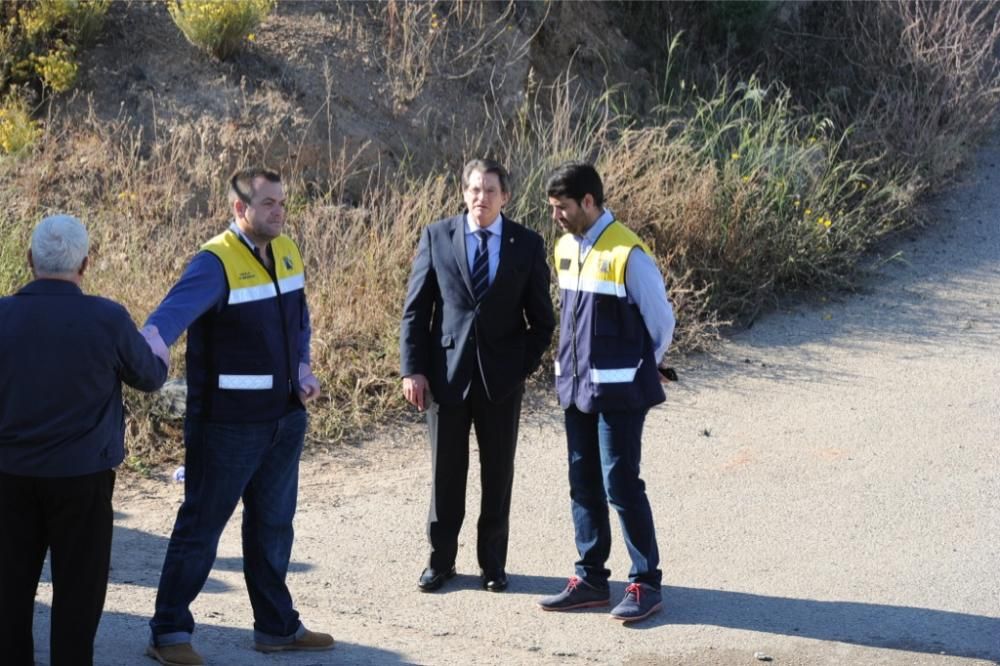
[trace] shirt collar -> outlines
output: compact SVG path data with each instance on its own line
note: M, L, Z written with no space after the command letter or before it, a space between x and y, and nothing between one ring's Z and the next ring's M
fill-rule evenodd
M229 229L235 233L248 247L252 252L256 252L256 246L244 233L235 221L232 221L230 224Z
M593 245L603 232L614 220L613 214L609 209L604 208L602 213L597 219L590 229L586 231L582 238Z
M502 214L498 215L492 224L485 228L480 227L468 214L465 215L466 229L466 235L473 234L479 231L483 231L500 236L502 235L502 228L503 218Z

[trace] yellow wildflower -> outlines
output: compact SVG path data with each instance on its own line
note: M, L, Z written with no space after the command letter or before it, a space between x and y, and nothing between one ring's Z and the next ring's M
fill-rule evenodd
M74 59L71 51L66 48L57 48L50 51L46 54L41 56L32 54L31 58L36 72L45 84L55 92L63 92L72 87L77 77L78 66Z
M29 147L41 136L42 132L38 122L31 118L26 104L23 100L10 98L0 106L0 153L13 154Z
M172 19L191 43L207 50L220 59L224 59L234 54L244 41L255 42L255 30L274 8L276 0L244 0L234 1L202 0L167 0L167 9Z

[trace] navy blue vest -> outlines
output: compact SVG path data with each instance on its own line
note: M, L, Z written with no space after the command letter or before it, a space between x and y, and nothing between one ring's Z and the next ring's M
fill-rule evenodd
M186 359L188 384L187 416L213 422L256 422L276 419L301 406L298 397L299 334L301 330L304 304L304 269L298 249L291 239L282 235L270 242L275 265L273 277L240 238L230 229L206 243L201 249L212 253L222 262L227 278L227 303L220 309L210 309L189 327Z
M638 308L628 301L625 279L628 256L634 248L650 252L636 235L618 222L611 222L579 265L579 242L572 234L565 234L556 245L555 258L562 304L559 346L556 363L556 384L561 406L565 409L573 405L585 413L645 409L666 400L656 365L653 344Z

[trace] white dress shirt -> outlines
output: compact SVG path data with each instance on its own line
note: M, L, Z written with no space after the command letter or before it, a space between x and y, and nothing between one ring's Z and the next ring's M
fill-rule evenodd
M467 213L465 217L466 225L465 239L467 254L468 266L471 275L474 264L474 258L478 248L479 242L476 232L485 231L489 233L487 242L489 266L489 284L493 283L498 268L501 248L502 228L502 215L498 216L491 225L485 228L480 227Z

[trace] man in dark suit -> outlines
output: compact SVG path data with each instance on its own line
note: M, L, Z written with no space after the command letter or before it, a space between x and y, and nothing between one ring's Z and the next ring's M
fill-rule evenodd
M463 196L468 212L433 223L423 230L410 276L401 327L401 371L405 398L420 410L426 409L432 457L433 488L427 528L431 551L429 561L417 584L422 591L438 590L455 572L458 537L464 517L470 429L474 425L479 448L482 500L478 524L477 553L484 588L497 593L507 588L506 562L514 461L524 381L539 366L542 355L551 342L555 321L549 290L550 274L542 237L501 214L511 195L507 173L500 164L487 160L472 160L463 169Z
M52 594L50 646L52 666L85 666L93 663L93 645L104 602L108 580L113 524L112 496L116 467L124 458L124 421L121 382L143 391L155 391L166 380L168 355L165 346L144 340L125 308L109 300L81 293L80 284L87 265L88 239L86 230L77 219L63 215L43 219L33 233L28 259L35 279L12 296L0 299L0 535L0 661L11 666L34 664L32 628L34 597L47 550L51 551Z

